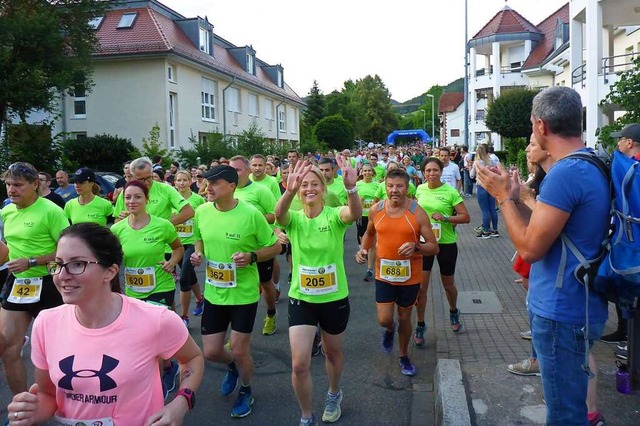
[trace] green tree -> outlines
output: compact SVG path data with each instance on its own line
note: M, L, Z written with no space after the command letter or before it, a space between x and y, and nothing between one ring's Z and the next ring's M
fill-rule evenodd
M91 19L102 14L107 2L96 0L0 0L0 123L4 123L14 115L24 119L28 111L41 110L52 112L56 110L59 93L73 91L78 85L89 90L91 83L91 67L90 62L96 41L95 30L88 25Z
M7 130L3 147L3 156L4 162L2 171L10 164L17 161L24 161L30 163L38 170L53 172L58 167L59 149L58 144L53 141L51 135L51 126L48 124L28 124L23 122L19 124L12 124L7 126Z
M621 130L626 124L635 123L640 123L640 56L633 61L633 67L629 69L619 73L619 80L612 85L609 93L601 103L600 106L608 109L611 105L615 105L620 109L627 112L615 120L614 122L599 129L598 135L601 143L608 149L613 150L617 144L617 140L610 137L610 133Z
M237 153L248 158L255 154L267 155L268 148L266 144L266 137L260 128L256 123L252 123L247 130L244 130L241 134L237 136Z
M353 130L349 122L340 115L332 115L324 118L317 123L314 129L314 134L317 140L326 144L328 148L340 150L347 148L351 148L354 144L354 137Z
M166 171L170 165L174 160L172 154L168 149L164 148L162 143L160 141L160 125L156 122L149 133L149 138L142 138L142 154L150 158L157 156L162 157L162 166Z
M61 145L61 155L62 167L66 170L73 171L81 167L88 167L97 171L109 171L121 173L123 163L140 156L140 152L132 143L130 139L123 138L116 136L105 134L79 139L67 139Z
M303 123L311 129L316 123L324 117L325 102L324 96L320 91L317 81L314 80L313 85L306 99L306 108L303 113Z
M214 159L218 159L222 157L228 158L233 155L233 152L226 142L223 134L216 131L208 133L205 138L199 139L193 134L189 137L189 141L192 147L187 149L180 147L176 155L181 165L185 168L188 166L196 166L202 164L208 164Z
M352 99L359 121L354 122L355 136L359 139L363 139L369 141L384 141L390 132L398 127L398 117L393 111L391 105L391 96L388 90L378 75L372 76L368 75L363 79L356 81L354 95Z

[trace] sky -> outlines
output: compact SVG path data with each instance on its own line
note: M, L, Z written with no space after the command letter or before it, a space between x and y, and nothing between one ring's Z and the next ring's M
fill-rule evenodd
M282 64L285 82L301 97L307 96L315 80L323 94L342 89L344 81L360 79L368 75L379 75L395 101L404 102L427 91L433 84L445 85L464 75L464 16L465 0L322 0L313 2L304 0L158 0L186 17L207 17L217 35L237 46L252 45L259 59L271 65ZM536 26L569 0L507 0L507 4ZM471 39L505 4L505 0L468 0L468 34Z

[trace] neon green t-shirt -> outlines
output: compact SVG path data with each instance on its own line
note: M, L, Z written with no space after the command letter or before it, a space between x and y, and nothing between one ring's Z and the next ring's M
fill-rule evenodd
M275 209L276 201L269 189L262 185L250 182L242 188L236 188L234 195L236 199L237 199L247 202L252 205L263 214L273 214Z
M344 223L340 217L340 212L343 207L325 207L316 218L308 218L303 211L290 211L290 223L282 224L292 244L292 279L288 297L313 303L324 303L343 299L349 295L344 264L344 235L349 224Z
M375 196L378 200L383 200L387 199L386 186L384 182L382 182L377 189ZM412 183L414 182L409 181L409 187L407 193L407 197L410 198L415 198L416 192L416 188L415 184Z
M232 255L237 252L254 252L261 248L271 246L277 242L277 238L261 212L249 203L239 200L237 206L230 211L222 212L215 207L214 203L208 202L198 208L195 215L195 241L202 241L207 262L205 265L206 269L204 297L212 304L225 305L242 305L254 303L259 300L259 277L256 263L233 270L235 266L232 260Z
M112 215L113 211L113 205L107 200L98 196L94 196L90 203L83 205L79 203L79 196L70 200L65 204L64 211L72 224L80 223L91 222L106 226L108 217Z
M280 189L277 178L265 174L263 179L258 181L254 179L253 175L251 173L250 178L253 182L266 187L273 194L276 201L280 198L281 194Z
M125 283L125 294L138 299L145 298L152 294L175 290L175 283L172 275L161 268L161 264L165 259L165 247L177 240L178 236L173 224L167 220L150 214L150 221L144 228L136 230L131 227L127 218L116 223L111 227L111 231L118 237L121 243L124 255Z
M384 178L386 175L386 168L382 165L378 163L373 169L375 170L375 174L374 179L375 180L379 182L383 182Z
M194 233L194 218L192 218L181 224L175 226L175 228L181 241L183 245L193 244L195 240ZM189 205L193 208L194 212L201 205L205 203L205 199L203 197L192 191L190 197L186 199Z
M336 194L330 191L326 191L323 198L324 205L328 207L339 207L343 206L341 201ZM303 206L301 201L297 194L296 194L293 199L290 206L289 211L299 211L303 209Z
M457 190L449 185L443 183L439 188L429 189L428 184L422 184L417 187L416 195L418 204L427 212L431 221L435 236L439 244L451 244L457 242L457 233L452 223L441 221L436 221L431 218L432 213L439 213L450 217L456 206L464 201ZM437 237L439 232L440 238Z
M361 198L362 204L363 209L362 216L368 217L370 208L373 204L380 183L373 181L368 183L363 180L361 180L356 183L358 190L359 197Z
M20 209L13 203L6 206L0 212L4 225L4 235L9 251L9 260L37 257L55 252L57 241L62 231L69 226L69 221L61 208L47 199L40 197L28 208ZM18 278L27 278L42 277L49 274L45 265L40 265L28 269L20 273L13 274Z
M332 192L337 195L340 201L343 206L347 204L348 195L344 186L343 180L336 177L331 185L327 184L328 191Z
M180 212L187 202L174 187L162 183L154 182L149 191L149 200L146 209L149 214L165 219L170 219L173 211ZM122 191L117 198L113 212L113 216L117 218L122 211L126 210L124 202L124 191Z

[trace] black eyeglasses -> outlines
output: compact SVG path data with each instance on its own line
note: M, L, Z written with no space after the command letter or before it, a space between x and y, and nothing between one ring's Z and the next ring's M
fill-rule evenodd
M146 182L148 183L153 181L153 176L149 176L142 178L138 178L137 180L141 181Z
M50 275L56 275L60 274L63 268L71 275L80 275L84 273L88 264L103 264L97 261L91 261L75 260L66 263L51 261L46 264L47 269Z

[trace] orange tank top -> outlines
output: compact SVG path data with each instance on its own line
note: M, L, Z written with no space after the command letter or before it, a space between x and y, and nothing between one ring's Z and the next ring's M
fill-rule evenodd
M386 210L386 200L378 203L374 224L377 233L376 254L376 279L394 285L412 285L421 283L422 277L422 255L418 252L414 253L409 259L398 254L398 247L407 242L418 243L420 238L420 230L415 215L415 211L418 205L415 200L411 200L410 206L401 217L389 217Z

